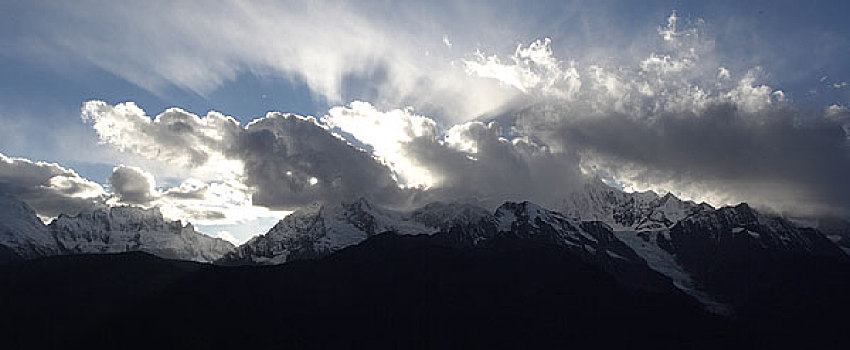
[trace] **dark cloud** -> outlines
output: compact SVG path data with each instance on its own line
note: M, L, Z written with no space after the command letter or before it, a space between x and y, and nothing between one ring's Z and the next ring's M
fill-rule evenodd
M251 123L229 148L227 152L228 157L239 159L244 163L245 183L257 188L253 198L255 204L281 209L293 209L315 201L334 200L359 196L368 196L380 202L396 202L403 196L387 167L379 163L369 154L356 148L330 133L313 119L289 114L271 113L266 117Z
M471 122L453 126L441 133L432 120L403 111L380 112L372 108L353 108L343 117L326 118L370 152L354 146L312 118L274 112L243 127L214 113L202 118L174 109L167 112L187 115L158 116L152 121L140 110L125 114L122 107L99 106L102 110L92 115L98 129L102 122L128 126L130 132L104 131L100 137L153 158L161 154L191 154L181 150L198 148L208 155L202 163L187 162L192 167L215 167L214 159L239 162L238 182L253 188L253 204L276 209L294 209L316 201L332 201L363 196L385 205L405 206L436 200L472 199L495 205L505 200L529 199L545 205L556 205L586 179L584 174L608 174L613 180L635 187L665 191L714 204L730 204L745 201L765 208L802 214L847 214L850 210L850 162L848 158L848 109L836 106L819 113L796 109L777 91L754 83L750 73L724 90L708 93L679 83L655 88L662 96L655 99L638 94L634 83L613 84L609 92L570 100L549 97L497 119L516 123L507 133L494 123ZM203 199L206 186L166 190L164 196L179 199ZM397 180L406 171L419 177L426 186L402 188ZM138 203L148 200L140 186L135 193L116 189ZM632 92L616 97L611 90ZM172 140L177 132L186 138L181 141ZM157 144L154 153L144 144ZM166 132L150 132L146 128L162 129ZM122 123L139 119L149 122ZM179 156L164 159L192 159Z
M405 146L409 156L439 177L439 186L419 194L420 197L443 200L474 199L489 205L498 205L507 200L531 200L546 205L553 205L559 202L583 181L578 164L578 156L568 153L554 154L546 148L525 139L508 140L502 137L502 129L495 123L471 122L456 126L449 132L474 151L462 150L447 143L431 138L417 138Z
M846 130L846 111L840 109L825 113L800 111L785 105L750 112L742 110L734 103L716 103L699 112L661 113L648 119L613 113L589 116L573 115L566 111L558 118L542 118L534 113L520 113L519 123L525 131L540 137L553 146L582 153L585 160L631 181L647 184L667 184L671 189L699 194L701 187L718 193L732 201L746 201L776 210L809 213L831 212L846 215L850 212L850 158Z
M21 158L13 158L0 154L0 191L14 195L34 208L40 215L48 217L56 216L61 213L73 214L90 209L104 201L105 193L102 186L81 177L73 171L62 167L55 163L35 162Z

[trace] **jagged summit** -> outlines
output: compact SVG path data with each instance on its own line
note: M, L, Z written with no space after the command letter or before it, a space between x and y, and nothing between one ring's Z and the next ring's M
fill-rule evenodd
M403 234L414 234L431 233L435 230L429 226L412 220L399 213L377 207L364 198L359 198L353 201L328 204L316 203L294 212L280 221L264 235L256 236L224 257L221 262L227 264L276 264L299 259L314 258L327 255L345 247L359 243L369 237L379 233L391 231Z
M36 213L31 207L10 194L0 192L0 245L5 246L15 254L17 258L28 259L42 256L59 254L59 248L42 221L37 217Z
M55 239L63 252L69 254L94 253L113 253L131 251L145 251L165 258L198 261L214 261L233 249L233 245L226 241L196 232L191 224L183 224L179 221L166 221L157 207L149 209L126 206L101 208L73 216L62 215L49 224L50 233Z
M694 250L702 255L706 252L720 254L726 249L745 249L741 246L751 247L756 250L798 254L810 254L843 259L847 257L842 250L822 233L812 228L801 227L782 217L762 214L744 202L733 207L723 207L713 211L706 211L695 214L683 219L670 228L667 241L669 250Z
M558 208L559 211L572 218L579 220L596 220L606 222L616 230L658 230L669 227L684 218L697 212L714 209L710 205L703 203L698 204L691 201L683 201L671 193L660 196L652 191L628 193L607 185L598 178L585 184L582 188L569 195Z
M276 264L300 259L321 257L351 245L357 244L378 233L387 232L410 235L426 234L435 236L437 241L456 246L475 246L500 236L545 242L572 249L586 260L596 262L617 259L631 263L644 264L642 260L624 244L616 239L610 226L600 222L580 222L530 202L507 202L491 213L484 209L468 203L432 203L410 212L399 212L381 208L361 198L353 202L312 206L295 212L282 220L264 235L255 237L226 256L221 262L227 264Z
M566 200L567 212L549 209L529 201L505 202L493 211L466 202L433 202L411 211L392 210L375 204L364 198L334 203L314 203L298 210L281 220L265 234L257 236L235 249L229 243L197 233L191 225L164 219L158 209L130 207L100 208L73 216L62 215L46 226L39 221L32 209L11 196L0 196L2 246L27 259L25 247L34 256L66 254L142 251L172 259L211 261L235 265L280 264L296 260L320 258L386 232L404 235L422 235L429 242L461 249L487 249L506 244L549 245L597 266L625 284L641 288L675 287L694 297L713 311L724 313L730 310L730 296L717 286L717 277L711 274L717 266L788 255L848 261L844 251L818 230L799 226L779 216L764 214L744 203L735 206L718 208L681 200L670 193L660 196L652 192L626 193L600 183L590 184Z

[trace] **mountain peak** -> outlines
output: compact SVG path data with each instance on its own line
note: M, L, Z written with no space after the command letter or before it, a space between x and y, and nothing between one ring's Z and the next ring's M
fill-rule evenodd
M37 216L35 211L27 204L11 194L0 192L0 245L6 246L21 258L33 258L48 255L58 254L59 250L55 240L49 234L46 226Z
M164 258L199 261L214 261L234 248L231 243L196 232L191 224L183 225L181 221L169 221L164 218L158 208L144 208L128 206L98 208L90 212L81 213L75 216L61 216L49 224L49 231L56 240L63 252L72 254L91 253L114 253L132 251L144 251Z
M567 197L557 209L569 217L580 221L595 220L602 221L607 223L617 230L658 230L670 227L674 223L702 209L699 205L690 201L683 201L670 192L661 197L653 191L637 192L625 192L607 185L599 179L587 183L583 189L574 192Z
M253 238L222 259L224 264L276 264L294 260L320 257L361 242L371 236L389 231L404 234L432 233L434 229L395 212L381 208L361 197L351 202L324 203L297 210L281 220L265 234Z

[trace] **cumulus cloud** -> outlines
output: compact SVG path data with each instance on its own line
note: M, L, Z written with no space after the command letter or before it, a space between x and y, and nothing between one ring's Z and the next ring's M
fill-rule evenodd
M437 176L438 185L421 195L428 200L440 199L444 200L473 199L487 205L496 206L507 200L530 200L546 205L555 205L584 181L578 166L578 158L573 153L553 153L546 147L535 143L525 137L506 138L500 126L496 123L469 122L452 127L442 139L416 138L405 146L408 153L421 164Z
M673 13L659 29L654 48L623 65L584 62L556 57L551 39L536 40L506 56L478 53L461 62L464 73L475 79L494 82L511 92L494 100L504 112L492 115L499 123L477 121L446 125L407 108L382 110L365 101L333 108L321 119L274 112L245 125L213 111L201 118L181 109L170 109L152 119L130 102L113 106L93 100L83 107L83 118L91 122L103 142L132 153L190 168L210 186L189 184L163 192L165 197L207 201L213 182L248 195L253 205L289 210L316 201L366 196L383 203L400 205L427 200L466 197L488 200L529 199L548 204L557 201L587 176L604 174L627 188L667 191L720 205L744 201L782 211L817 213L849 211L848 178L846 108L838 106L817 113L798 109L784 93L766 84L762 68L740 70L718 62L712 38L704 32L700 19L688 24Z
M548 148L523 137L511 137L496 123L469 122L456 125L443 131L433 119L415 114L409 109L381 112L365 102L356 102L347 107L335 107L322 120L341 132L354 138L387 164L398 177L400 185L422 185L406 193L417 203L438 200L455 200L468 199L495 206L506 200L534 200L541 203L554 204L583 180L578 165L578 158L572 153L553 154Z
M832 214L847 215L850 211L850 189L845 180L850 174L845 112L839 107L831 107L825 111L806 111L795 107L782 92L760 82L763 70L756 67L736 77L728 70L712 60L711 44L698 27L682 28L675 13L659 31L662 41L659 51L633 65L614 69L599 66L577 67L582 78L580 90L571 98L549 97L518 108L498 118L505 120L514 120L519 133L528 135L551 147L555 153L578 153L580 167L585 173L610 175L628 189L670 191L684 196L717 204L729 204L746 201L764 208L800 214ZM527 89L530 98L540 94ZM508 66L520 66L515 61Z
M778 210L808 214L841 212L850 207L847 197L850 192L845 180L850 174L850 164L846 136L840 125L817 116L801 116L789 109L779 109L753 114L732 104L717 104L699 113L658 115L650 122L632 119L615 114L565 120L546 130L538 129L534 131L552 145L581 152L583 168L603 170L637 190L651 189L673 191L681 195L718 204L730 204L744 201Z
M496 202L508 199L531 199L550 204L580 180L578 159L574 153L553 153L547 147L520 136L508 136L497 123L469 122L442 130L433 119L413 113L411 108L381 111L366 102L354 102L348 106L332 108L322 119L273 112L244 126L230 122L215 124L226 131L216 133L212 128L181 128L178 141L169 122L177 110L173 109L152 119L139 110L129 113L117 113L113 111L125 109L125 104L113 107L95 101L86 103L84 113L95 125L110 119L110 133L100 135L104 141L148 157L198 168L214 166L209 159L221 159L236 165L231 173L221 172L219 181L250 195L251 204L279 210L291 210L316 201L334 201L363 196L387 205L406 206L437 199L447 200L465 198ZM199 182L185 182L178 187L164 190L156 202L167 203L175 210L196 217L212 213L193 212L181 206L187 202L209 202L212 186ZM193 120L196 126L215 113L201 119L181 110L180 120ZM135 195L136 202L153 199L139 184ZM203 151L205 161L190 162L193 147ZM144 183L145 176L135 176L135 183ZM208 134L227 134L220 138L207 137Z
M153 118L146 115L144 111L132 102L121 103L113 106L101 101L87 101L82 108L81 115L84 121L90 123L102 142L109 144L120 150L163 161L169 164L204 170L214 173L239 170L223 157L224 147L234 139L241 129L237 120L212 111L202 118L178 108L171 108Z
M434 119L414 114L412 108L402 109L397 109L386 112L379 111L373 106L367 102L355 101L346 107L340 106L331 108L327 115L322 118L322 122L351 136L371 149L371 153L386 164L393 172L398 182L403 186L428 187L435 185L433 175L425 168L418 165L416 158L407 154L404 145L416 138L424 137L430 139L435 138L440 134Z
M379 201L395 202L400 190L389 169L366 152L356 148L328 131L327 127L318 124L314 118L280 113L269 113L266 117L254 121L248 125L228 151L228 155L243 162L245 174L244 180L247 185L255 187L254 200L256 204L282 209L297 208L318 200L335 200L368 195Z
M121 201L126 203L146 205L156 198L158 194L155 189L155 181L153 175L140 168L124 165L120 165L114 168L113 172L108 179L113 193L118 196Z
M109 179L110 186L105 190L100 184L80 176L74 171L54 163L33 161L23 158L10 157L0 154L0 192L10 193L34 208L40 217L46 220L62 214L74 215L103 206L126 205L160 208L163 215L170 219L183 220L202 225L226 225L272 218L280 219L289 213L253 205L251 195L252 189L242 183L226 180L207 182L192 178L186 179L178 186L158 189L152 174L141 168L124 165L115 167ZM250 237L242 235L240 239L244 240Z
M175 219L181 219L190 221L194 224L219 226L228 225L264 218L283 218L288 212L270 210L265 207L255 205L252 198L252 189L242 183L231 181L225 181L203 182L197 179L188 178L176 187L166 188L160 191L161 195L156 200L151 202L151 206L158 206L165 216ZM251 236L242 237L243 241Z
M75 171L62 167L56 163L36 162L27 159L10 157L0 154L0 191L12 194L29 204L43 217L54 217L61 213L74 214L93 207L105 199L106 193L100 185L81 177Z
M244 126L232 119L215 112L199 117L183 110L172 108L152 118L134 104L124 103L112 106L100 101L89 101L84 104L82 112L83 119L91 123L102 141L124 151L191 169L192 174L203 179L244 185L251 188L254 204L280 209L289 210L319 200L329 200L369 194L390 203L399 190L388 168L374 159L372 155L351 145L328 131L328 127L319 123L315 118L279 113L271 113ZM187 191L165 191L168 196L186 195Z

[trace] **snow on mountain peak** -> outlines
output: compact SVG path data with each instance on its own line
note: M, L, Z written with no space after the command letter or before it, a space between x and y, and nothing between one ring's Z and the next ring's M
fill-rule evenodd
M0 245L6 246L22 258L33 258L41 256L58 254L59 250L55 240L51 237L44 223L37 217L36 213L31 207L10 194L0 192Z
M214 261L233 249L233 245L221 239L210 237L195 231L191 224L184 225L179 221L166 221L157 208L147 209L125 206L123 207L100 208L73 216L61 215L49 225L50 232L57 241L61 249L66 253L76 254L93 253L114 253L130 251L143 251L165 258L198 261Z
M276 264L298 259L320 257L358 243L373 235L389 231L405 234L415 234L434 233L434 228L412 220L398 213L377 207L363 197L351 202L316 204L294 212L280 221L265 234L253 238L222 259L224 263Z
M628 193L611 187L597 179L588 183L581 189L568 196L559 207L559 211L576 220L596 220L606 222L617 230L657 230L669 227L684 218L697 212L712 208L705 203L697 204L691 201L683 201L671 193L660 196L652 191Z

